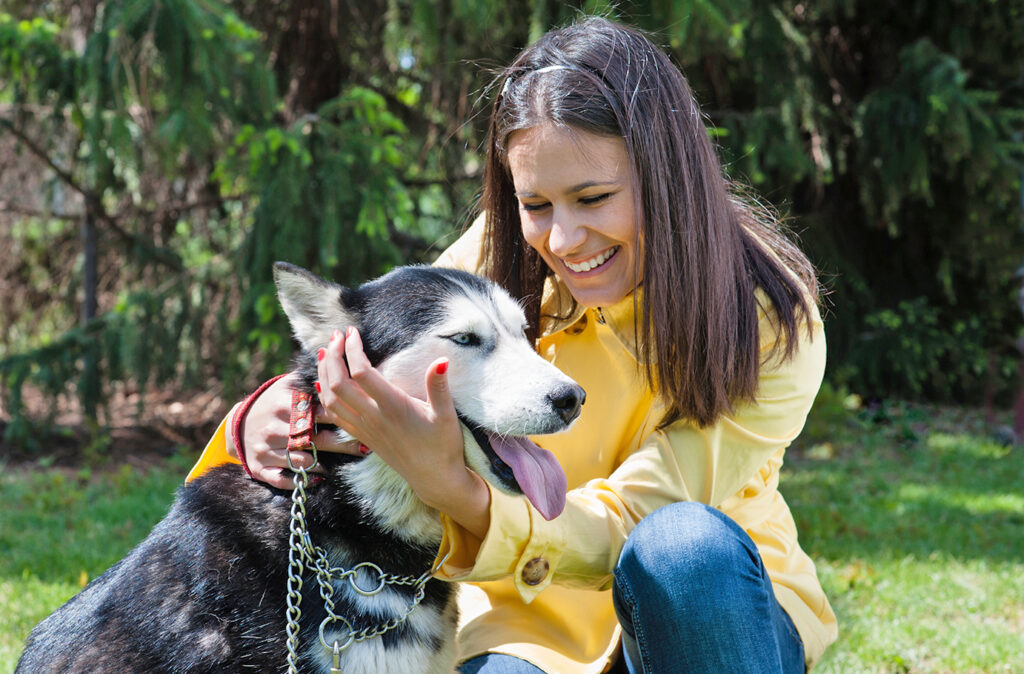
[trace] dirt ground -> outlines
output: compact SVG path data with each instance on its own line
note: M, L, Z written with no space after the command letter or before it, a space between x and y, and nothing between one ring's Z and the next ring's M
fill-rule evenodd
M55 401L32 390L25 389L25 405L33 420L49 419L49 432L39 439L38 449L2 441L9 422L7 407L0 403L0 461L4 461L11 467L41 463L55 467L78 467L85 464L115 467L125 463L142 468L178 453L192 453L197 457L234 401L226 401L218 391L198 391L188 392L152 389L144 393L120 388L113 392L101 415L104 420L105 432L98 443L94 443L78 404L71 396L60 396Z

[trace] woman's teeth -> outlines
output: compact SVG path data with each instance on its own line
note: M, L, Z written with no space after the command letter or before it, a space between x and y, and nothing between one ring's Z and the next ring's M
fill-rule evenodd
M618 245L592 258L579 263L572 263L564 261L565 264L571 271L579 273L586 272L596 268L601 265L614 255L618 249Z

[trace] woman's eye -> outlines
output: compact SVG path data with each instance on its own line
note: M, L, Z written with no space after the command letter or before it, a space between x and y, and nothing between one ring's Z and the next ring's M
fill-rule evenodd
M521 206L525 211L530 212L535 212L540 211L548 207L548 203L522 203L521 201Z
M581 203L587 205L591 205L599 203L605 200L611 196L611 192L598 195L585 197L580 198Z
M459 333L451 336L450 339L455 343L464 346L474 346L480 344L480 339L475 333Z

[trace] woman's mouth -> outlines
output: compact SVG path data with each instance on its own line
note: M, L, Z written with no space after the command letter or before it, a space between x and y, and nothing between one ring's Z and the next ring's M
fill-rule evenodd
M564 265L570 270L576 273L583 273L591 271L603 265L617 253L620 247L614 246L589 259L576 263L572 263L566 260L562 260Z

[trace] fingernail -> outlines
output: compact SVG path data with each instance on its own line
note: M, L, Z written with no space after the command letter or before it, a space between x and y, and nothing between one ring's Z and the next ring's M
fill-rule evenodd
M346 337L350 337L354 334L355 330L353 326L349 326L346 330Z
M325 357L326 353L325 349L324 348L320 348L317 352L317 358L318 362L323 361Z
M332 336L331 340L332 342L340 338L341 334L340 330L336 329L332 332Z
M312 475L311 478L311 482L313 485L317 485L323 482L325 478L321 475Z
M436 373L439 375L444 375L447 371L449 365L449 361L445 361L441 363L436 367Z
M360 444L359 449L360 453L364 455L364 456L370 453L371 450L364 444Z
M314 385L314 387L316 391L318 394L321 393L321 386L319 382L315 382Z

